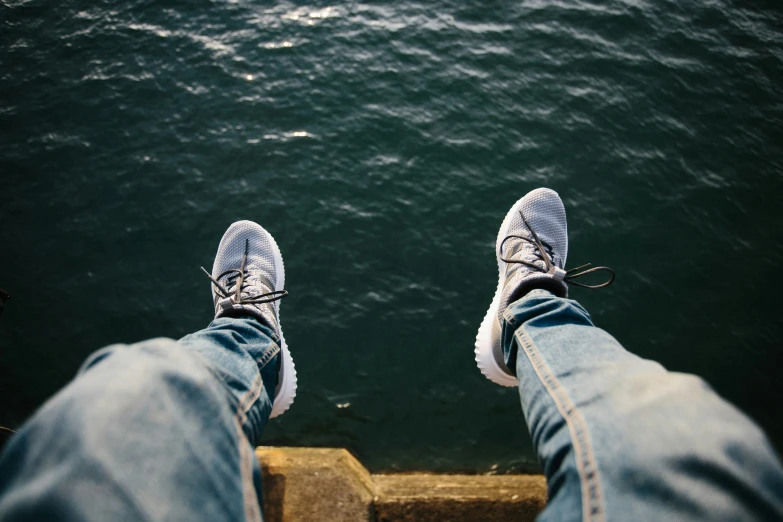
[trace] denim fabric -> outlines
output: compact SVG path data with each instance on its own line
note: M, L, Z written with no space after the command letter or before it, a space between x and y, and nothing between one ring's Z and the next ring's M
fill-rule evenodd
M96 352L85 363L75 380L45 404L10 442L0 458L0 521L206 520L213 521L260 520L260 470L252 452L271 411L279 363L279 347L273 331L252 318L220 318L204 330L179 340L156 339L129 346L115 345ZM783 520L783 474L778 459L760 430L695 376L667 372L660 365L628 353L606 332L594 327L586 311L574 301L558 298L543 290L535 290L505 310L503 332L504 353L509 367L516 369L523 410L548 482L550 499L540 521Z
M261 520L260 470L253 452L272 408L280 349L272 330L251 318L218 318L208 328L179 340L155 339L131 345L113 345L96 352L86 361L76 378L38 411L11 440L0 457L0 518L3 522L56 520L77 521L161 520L174 521L222 521Z
M589 314L575 301L556 297L545 290L534 290L504 310L503 347L508 367L516 369L524 414L548 483L550 501L538 521L650 521L697 520L724 521L783 520L783 469L764 434L745 416L713 392L705 382L694 376L666 371L660 364L635 356L624 349L614 338L592 324Z

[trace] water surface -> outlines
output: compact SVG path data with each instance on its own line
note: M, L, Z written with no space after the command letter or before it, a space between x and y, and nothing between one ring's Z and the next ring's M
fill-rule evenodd
M0 424L15 428L73 375L86 355L103 345L161 336L178 337L207 325L212 315L208 282L197 267L209 266L224 228L237 219L255 219L274 234L285 256L289 296L282 305L282 322L299 370L299 394L291 411L271 423L265 436L268 444L348 447L374 470L523 470L537 467L515 391L492 386L475 368L472 351L475 333L496 287L493 241L507 208L526 192L543 184L560 192L568 210L571 242L570 263L605 263L619 272L616 284L605 291L572 291L597 322L634 352L678 371L697 373L762 425L779 448L783 442L780 320L783 138L783 10L774 2L523 1L519 2L454 1L325 4L284 2L143 0L90 2L0 0L0 285L14 296L0 320Z

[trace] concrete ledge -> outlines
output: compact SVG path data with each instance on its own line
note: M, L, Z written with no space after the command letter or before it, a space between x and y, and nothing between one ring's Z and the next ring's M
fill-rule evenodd
M374 486L366 469L349 453L343 449L287 448L257 448L256 455L261 461L265 522L321 521L350 522L374 520L373 502L374 496Z
M364 467L344 449L286 448L261 447L256 450L262 468L264 492L264 510L267 522L365 521L376 522L484 521L489 522L513 521L517 522L532 521L546 504L546 484L542 475L455 475L409 474L370 475Z
M506 475L492 476L407 474L403 475L372 475L376 490L375 509L378 522L397 521L435 522L448 521L454 522L483 521L533 521L546 504L546 484L542 475Z

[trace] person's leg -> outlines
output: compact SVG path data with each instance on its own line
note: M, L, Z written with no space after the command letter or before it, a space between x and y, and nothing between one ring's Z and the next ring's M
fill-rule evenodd
M48 402L12 438L0 458L0 519L4 521L23 520L185 520L260 520L259 484L260 476L253 451L271 411L280 350L269 327L249 318L217 318L208 328L177 341L158 338L133 345L113 345L91 355L75 379Z
M282 414L294 400L297 376L280 327L279 300L285 296L283 259L272 236L257 224L245 220L231 225L220 242L211 275L215 320L206 329L178 340L157 339L131 345L113 345L91 355L76 378L38 411L10 441L0 456L0 520L114 520L221 521L261 520L260 471L253 453L268 418Z
M737 410L719 398L703 381L693 376L666 372L659 364L639 358L624 350L613 337L593 326L585 309L567 298L569 285L602 288L614 281L614 272L606 267L565 269L568 246L566 215L562 201L554 191L538 188L517 201L507 214L499 230L496 247L499 276L497 291L477 334L475 354L478 367L487 378L500 385L518 387L533 442L547 477L550 499L540 519L557 521L650 520L783 520L783 471L771 446L759 429ZM588 285L574 280L595 273L612 274L605 283Z
M629 353L608 333L593 326L587 312L576 301L560 298L544 290L534 290L504 310L503 344L507 367L515 368L524 414L547 479L550 499L539 520L783 520L783 471L774 452L761 430L739 411L718 396L697 376L667 372L662 366Z

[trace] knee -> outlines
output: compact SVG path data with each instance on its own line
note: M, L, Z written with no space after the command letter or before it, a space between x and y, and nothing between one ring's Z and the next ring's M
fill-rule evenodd
M750 469L776 465L774 452L762 431L749 419L736 408L722 399L700 378L688 374L652 372L633 382L634 389L615 395L614 421L613 446L623 455L615 457L627 476L634 476L638 470L659 470L663 473L677 470L695 473L723 473L736 476Z
M220 386L211 371L198 355L189 352L168 339L157 339L129 346L121 345L110 346L92 355L85 363L77 378L44 406L41 413L53 408L63 424L80 424L93 427L106 425L114 419L125 424L136 420L170 422L177 409L183 407L186 400L200 401L205 394L218 398L221 394Z

